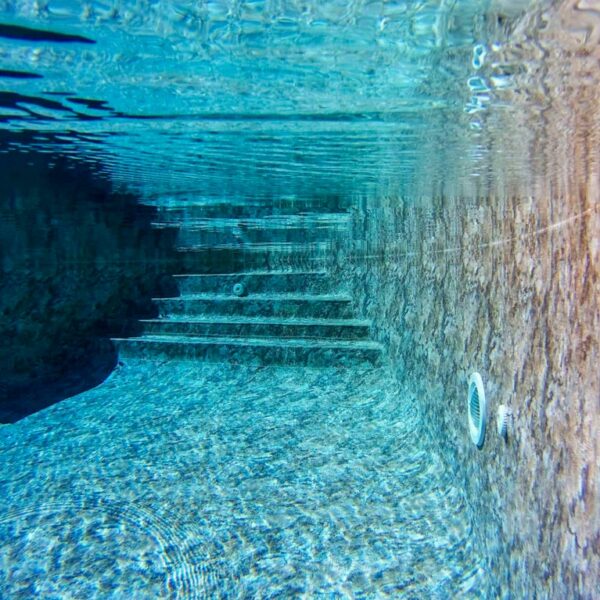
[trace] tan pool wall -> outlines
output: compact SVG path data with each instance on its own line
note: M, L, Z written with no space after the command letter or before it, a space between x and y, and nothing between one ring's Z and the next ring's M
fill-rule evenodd
M463 193L417 198L365 199L355 218L354 241L344 266L345 278L354 280L354 294L363 314L373 320L375 337L386 345L398 386L418 395L428 421L428 432L464 484L476 525L473 533L487 556L497 598L597 598L600 579L600 185L598 162L600 152L597 49L591 49L596 29L582 35L561 13L559 8L545 34L560 49L544 61L546 89L539 110L531 96L515 97L524 109L483 140L489 149L488 172L497 189L481 180L465 183ZM480 451L470 442L466 412L467 379L472 371L481 372L489 403L489 423L485 444ZM499 404L505 404L513 410L506 441L497 434L495 420ZM517 154L527 161L522 171L507 172ZM535 44L544 49L544 37Z

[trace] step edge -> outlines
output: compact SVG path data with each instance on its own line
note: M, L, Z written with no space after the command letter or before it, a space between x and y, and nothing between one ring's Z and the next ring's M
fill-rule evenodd
M316 275L321 276L329 275L328 271L322 270L324 271L245 271L225 273L209 273L187 274L175 274L171 277L180 278L228 277L249 276L297 276L302 275L307 276L312 276Z
M179 300L232 300L241 302L268 300L280 301L291 300L299 300L332 302L336 301L351 302L353 297L346 295L311 295L309 294L300 296L291 294L253 294L246 296L237 296L233 294L185 294L180 296L159 298L155 297L151 299L153 302Z
M143 337L119 338L110 338L114 343L125 342L142 342L193 345L208 345L218 343L236 345L273 347L278 345L283 346L317 347L382 351L383 347L380 343L370 340L342 340L326 338L292 338L270 337L259 338L249 337L191 337L181 338L173 336L141 336Z
M334 326L371 327L372 322L367 320L353 319L321 319L317 318L311 319L295 318L291 317L287 318L251 317L245 318L241 317L233 318L228 318L228 315L221 315L215 314L216 319L210 319L194 318L190 319L170 318L138 319L138 323L150 323L199 324L264 324L271 325Z

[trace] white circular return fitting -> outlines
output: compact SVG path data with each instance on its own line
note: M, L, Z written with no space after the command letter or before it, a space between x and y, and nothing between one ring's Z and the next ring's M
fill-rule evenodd
M236 283L233 287L233 294L239 297L246 295L246 290L245 286L241 283Z
M503 404L498 407L497 414L497 431L499 435L503 438L507 438L508 422L512 415L512 412L510 408Z
M480 373L474 372L469 379L467 405L468 403L468 416L470 436L474 444L480 449L483 445L485 437L487 417L487 405L483 383Z

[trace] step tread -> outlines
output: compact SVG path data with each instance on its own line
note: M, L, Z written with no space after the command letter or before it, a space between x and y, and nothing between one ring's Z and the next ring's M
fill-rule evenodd
M173 297L157 298L151 299L154 301L193 300L228 300L241 302L264 301L297 301L334 302L338 301L349 302L353 299L347 295L309 294L290 294L286 293L276 294L264 294L258 293L245 296L237 296L233 294L201 293L197 294L187 294Z
M292 338L270 337L232 337L228 336L220 337L215 336L201 337L166 335L149 335L145 336L126 338L111 338L115 342L166 343L188 345L204 345L225 344L243 346L263 346L270 347L277 346L319 348L357 349L370 350L382 350L382 344L369 340L345 340L321 338Z
M324 270L318 271L266 271L245 271L222 273L182 274L176 274L172 277L189 278L202 278L207 277L211 278L220 277L267 276L318 276L322 276L329 275L329 272Z
M295 242L243 242L239 244L225 243L220 244L208 243L181 244L176 246L176 250L181 252L207 249L216 250L228 250L233 249L259 251L257 250L276 251L299 250L305 251L307 250L328 249L332 244L332 240L325 241Z
M209 197L194 197L187 194L182 194L168 198L161 196L154 198L145 198L143 204L156 207L159 212L172 212L191 211L208 208L215 209L243 209L250 208L255 212L259 210L288 210L295 211L291 214L305 213L336 212L342 213L350 211L352 204L346 200L333 201L329 199L285 198L279 198L260 201L253 201L237 198L230 198L225 201L221 198Z
M255 218L247 217L198 217L184 218L179 221L155 221L150 224L158 228L176 228L206 230L220 230L244 226L249 229L262 231L277 229L281 230L296 229L305 229L307 225L320 225L328 228L334 225L348 225L350 221L350 213L303 213L294 215L267 215Z
M249 317L237 316L229 319L228 315L220 315L216 314L211 318L191 318L187 319L175 318L140 319L139 322L146 323L205 324L254 324L277 325L298 325L305 326L309 325L322 326L341 326L364 327L370 327L371 322L367 320L353 319L302 318L260 317Z

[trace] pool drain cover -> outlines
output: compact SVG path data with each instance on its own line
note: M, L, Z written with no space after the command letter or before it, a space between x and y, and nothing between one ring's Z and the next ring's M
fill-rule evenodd
M483 446L485 436L487 416L487 406L482 378L479 373L475 372L469 377L468 396L468 414L469 428L471 439L476 446L480 448Z

